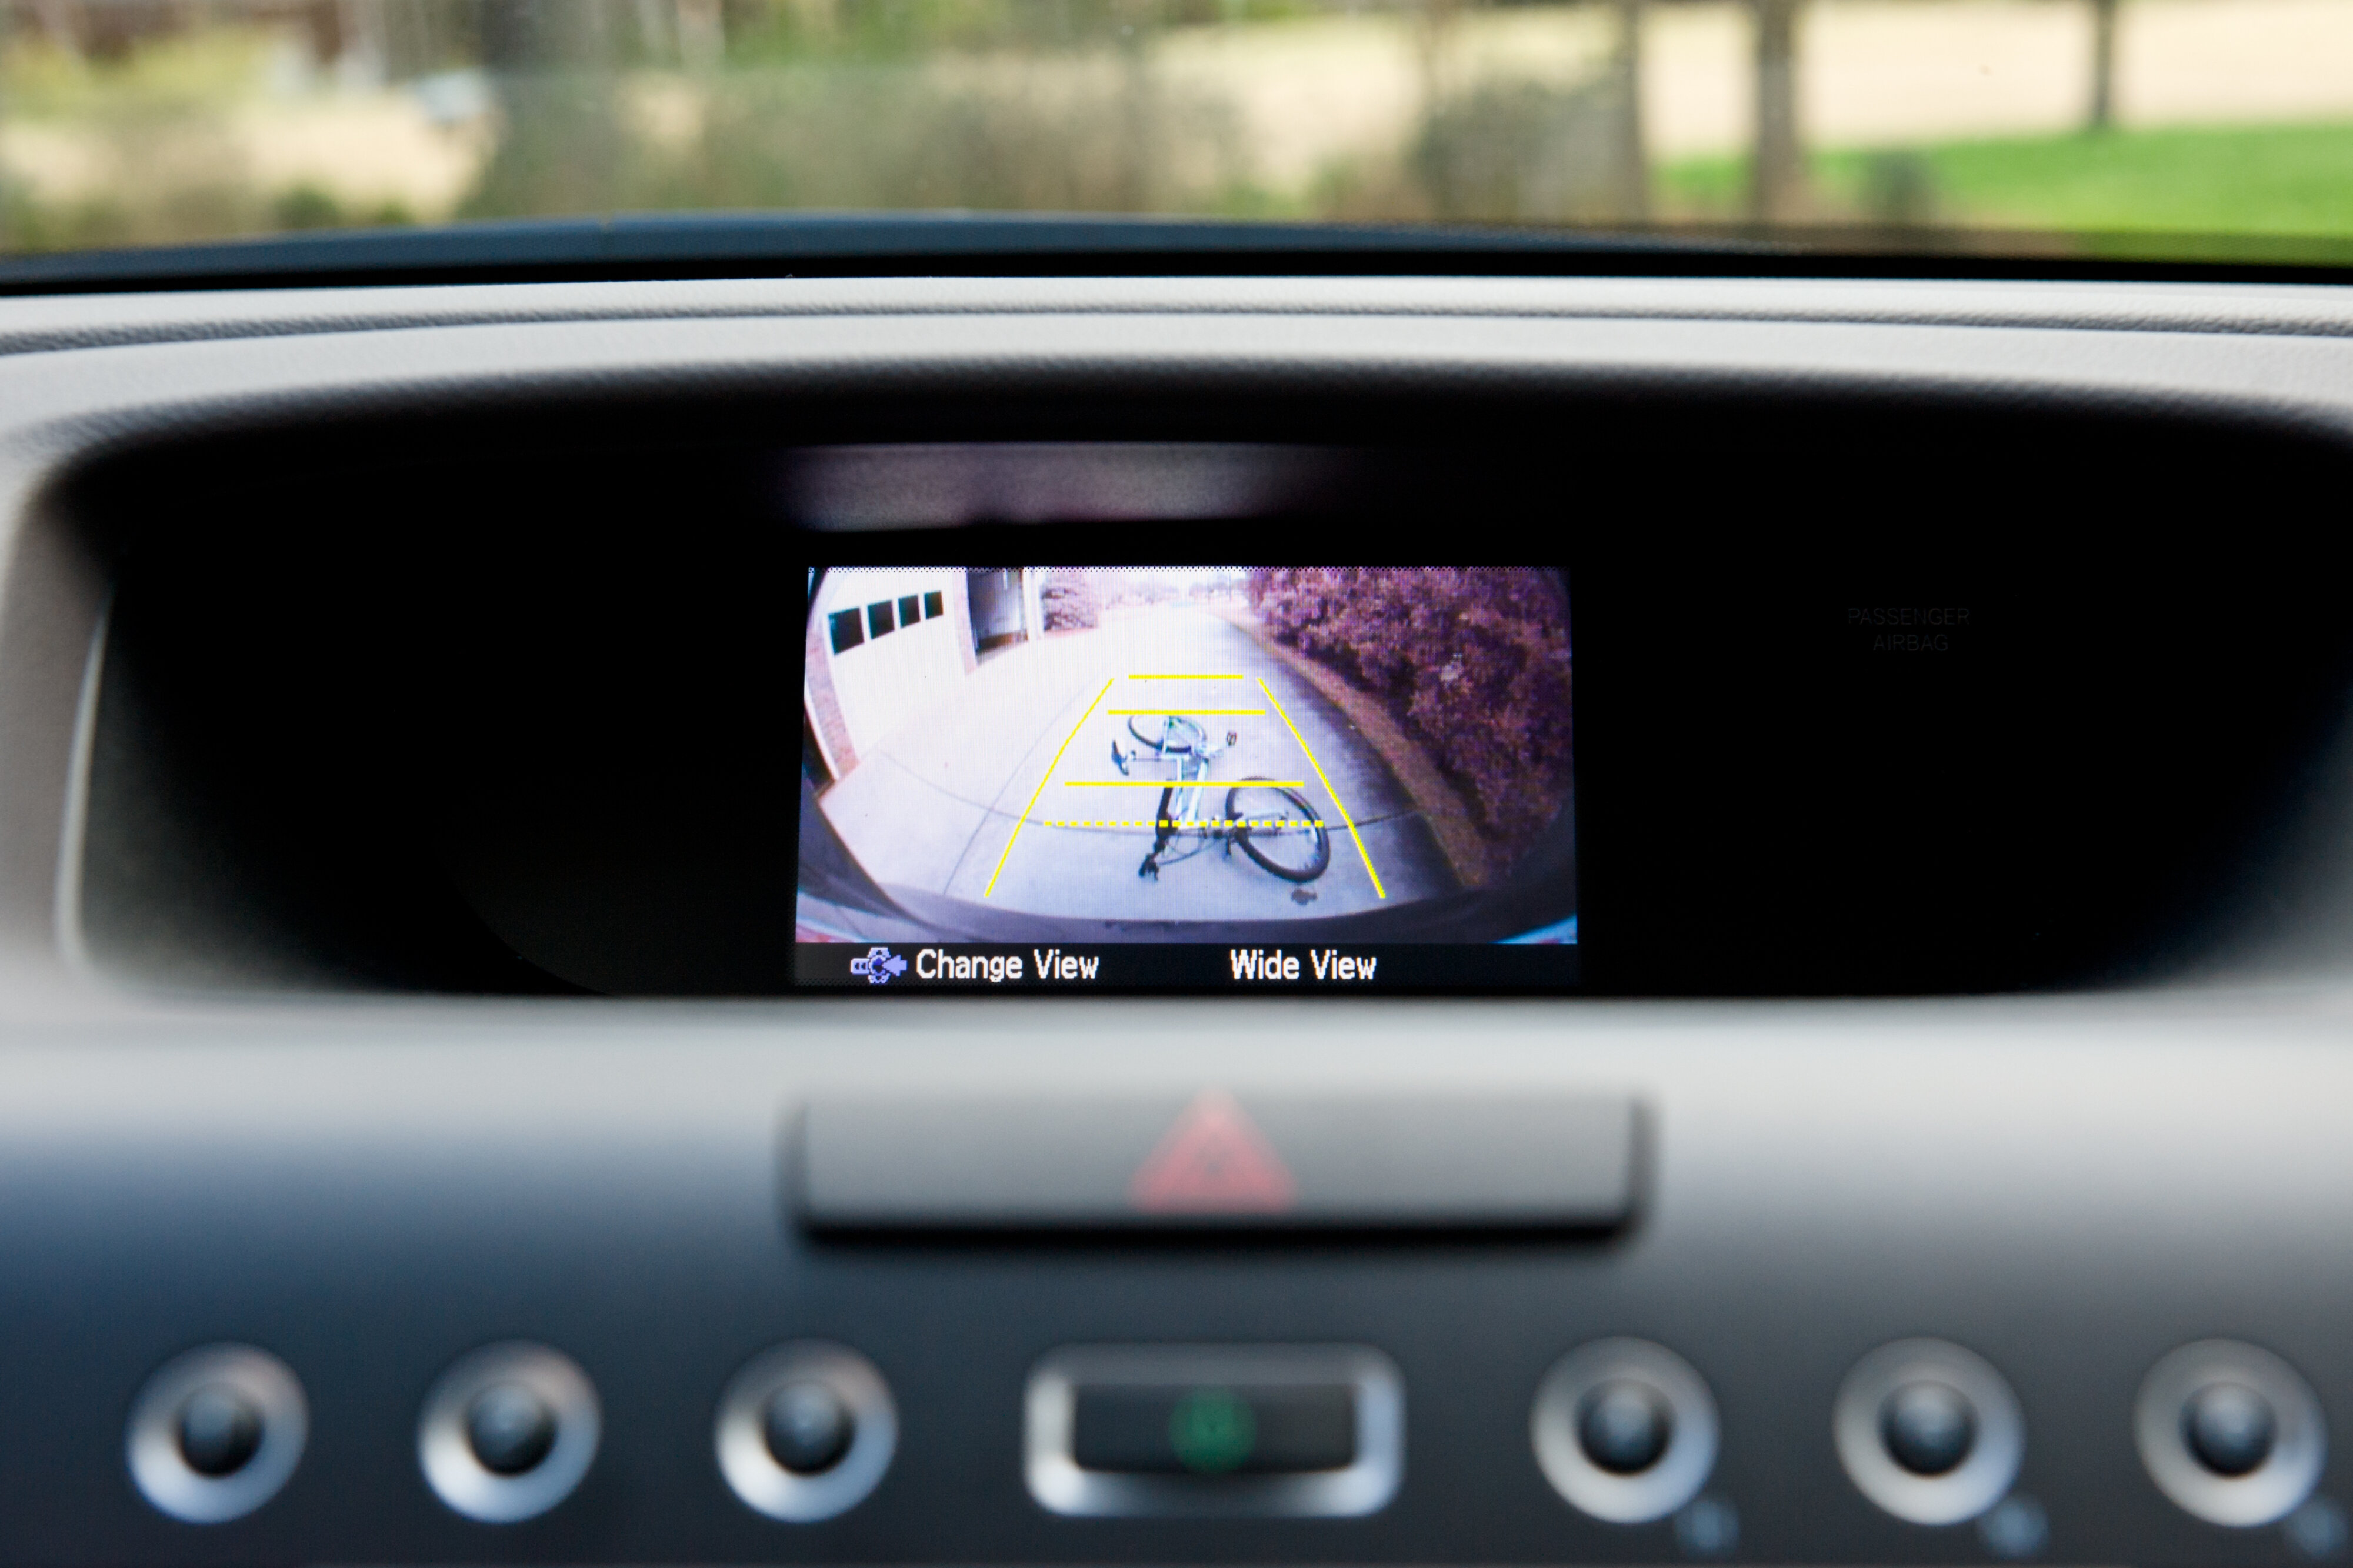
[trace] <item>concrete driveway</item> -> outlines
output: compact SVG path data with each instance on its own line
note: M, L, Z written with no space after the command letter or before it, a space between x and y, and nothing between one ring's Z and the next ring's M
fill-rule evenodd
M939 708L911 721L825 794L820 805L847 846L877 881L1018 912L1117 921L1255 921L1320 917L1399 905L1456 889L1457 883L1435 838L1382 760L1343 714L1237 626L1201 608L1173 606L1108 616L1101 627L1020 646L987 660ZM1125 784L1111 759L1114 744L1134 748L1126 710L1244 710L1195 720L1214 735L1235 731L1237 743L1212 762L1198 816L1222 816L1231 782L1253 776L1293 782L1331 827L1330 869L1303 888L1269 874L1239 851L1217 846L1164 866L1156 881L1139 877L1160 792L1149 784ZM1145 763L1137 778L1161 777Z

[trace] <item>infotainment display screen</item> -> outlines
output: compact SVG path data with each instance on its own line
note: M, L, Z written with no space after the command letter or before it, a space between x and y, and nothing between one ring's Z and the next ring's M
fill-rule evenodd
M895 565L811 568L803 679L803 753L795 972L797 984L891 994L941 989L1021 992L1120 989L1340 992L1569 988L1578 979L1570 605L1565 572L1540 567Z

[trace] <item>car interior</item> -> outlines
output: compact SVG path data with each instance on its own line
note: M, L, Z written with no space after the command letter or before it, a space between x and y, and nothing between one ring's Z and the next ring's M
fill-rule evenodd
M2353 1425L2353 613L2328 541L2353 464L2353 274L2327 248L1957 220L1910 228L1775 202L1764 110L1751 216L1196 211L1160 201L741 200L497 208L512 149L580 122L545 106L572 14L647 30L634 89L726 94L742 50L835 48L844 6L543 0L306 5L7 7L0 46L0 1560L41 1568L323 1563L2309 1564L2346 1556ZM482 68L477 205L375 226L262 216L155 232L5 202L140 69L341 29L327 62L448 12ZM1103 7L1104 70L1312 30L1640 26L1660 51L1730 0L1600 5ZM322 66L302 104L436 103L464 84L392 54L361 88ZM1767 111L1789 0L1737 0ZM923 13L893 28L1014 26L1032 2ZM1978 0L1811 0L1820 43L1849 7ZM861 102L906 86L861 55Z

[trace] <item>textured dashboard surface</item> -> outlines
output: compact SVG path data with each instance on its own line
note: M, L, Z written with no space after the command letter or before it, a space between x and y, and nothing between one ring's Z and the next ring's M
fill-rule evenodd
M2228 1531L2188 1521L2143 1476L2130 1440L2131 1399L2147 1368L2179 1342L2221 1334L2273 1347L2309 1377L2341 1426L2353 1369L2337 1305L2353 1281L2342 1236L2353 1184L2340 1109L2353 1089L2339 1000L2213 994L2103 1002L1781 1008L1436 1005L813 1005L770 1008L278 1009L19 1034L0 1063L0 1236L12 1260L0 1293L9 1360L0 1540L12 1561L951 1559L1651 1560L1679 1555L1667 1525L1609 1527L1576 1516L1544 1487L1526 1438L1529 1405L1546 1366L1583 1341L1630 1332L1663 1342L1700 1369L1722 1409L1725 1446L1709 1490L1738 1510L1744 1558L1982 1561L1975 1531L1908 1526L1876 1512L1840 1473L1831 1445L1830 1398L1849 1364L1882 1342L1930 1333L1986 1355L2018 1390L2028 1428L2021 1489L2047 1510L2057 1561L2296 1561L2279 1531ZM1641 1217L1620 1241L1153 1245L815 1244L788 1228L778 1186L781 1126L797 1093L834 1089L1317 1086L1635 1089L1658 1126ZM1363 1521L1055 1521L1021 1489L1019 1392L1029 1365L1060 1344L1172 1341L1368 1343L1398 1361L1407 1390L1405 1480L1392 1507ZM428 1383L462 1352L512 1336L542 1340L578 1360L603 1394L607 1442L582 1491L546 1518L503 1529L459 1521L427 1493L414 1463L414 1419ZM155 1517L132 1494L119 1459L122 1415L141 1379L174 1352L220 1338L260 1343L292 1365L312 1400L312 1446L284 1495L245 1521L201 1531ZM767 1345L808 1336L848 1342L881 1368L902 1412L901 1453L873 1500L838 1520L801 1527L761 1521L724 1492L711 1455L712 1411L727 1376ZM2338 1458L2321 1493L2347 1495Z

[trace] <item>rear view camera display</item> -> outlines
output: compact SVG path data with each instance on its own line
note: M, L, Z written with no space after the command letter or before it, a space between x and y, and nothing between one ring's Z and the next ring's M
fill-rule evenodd
M1517 567L839 567L813 570L805 650L797 981L879 993L933 989L1458 989L1562 987L1577 981L1571 648L1567 580L1556 569Z

